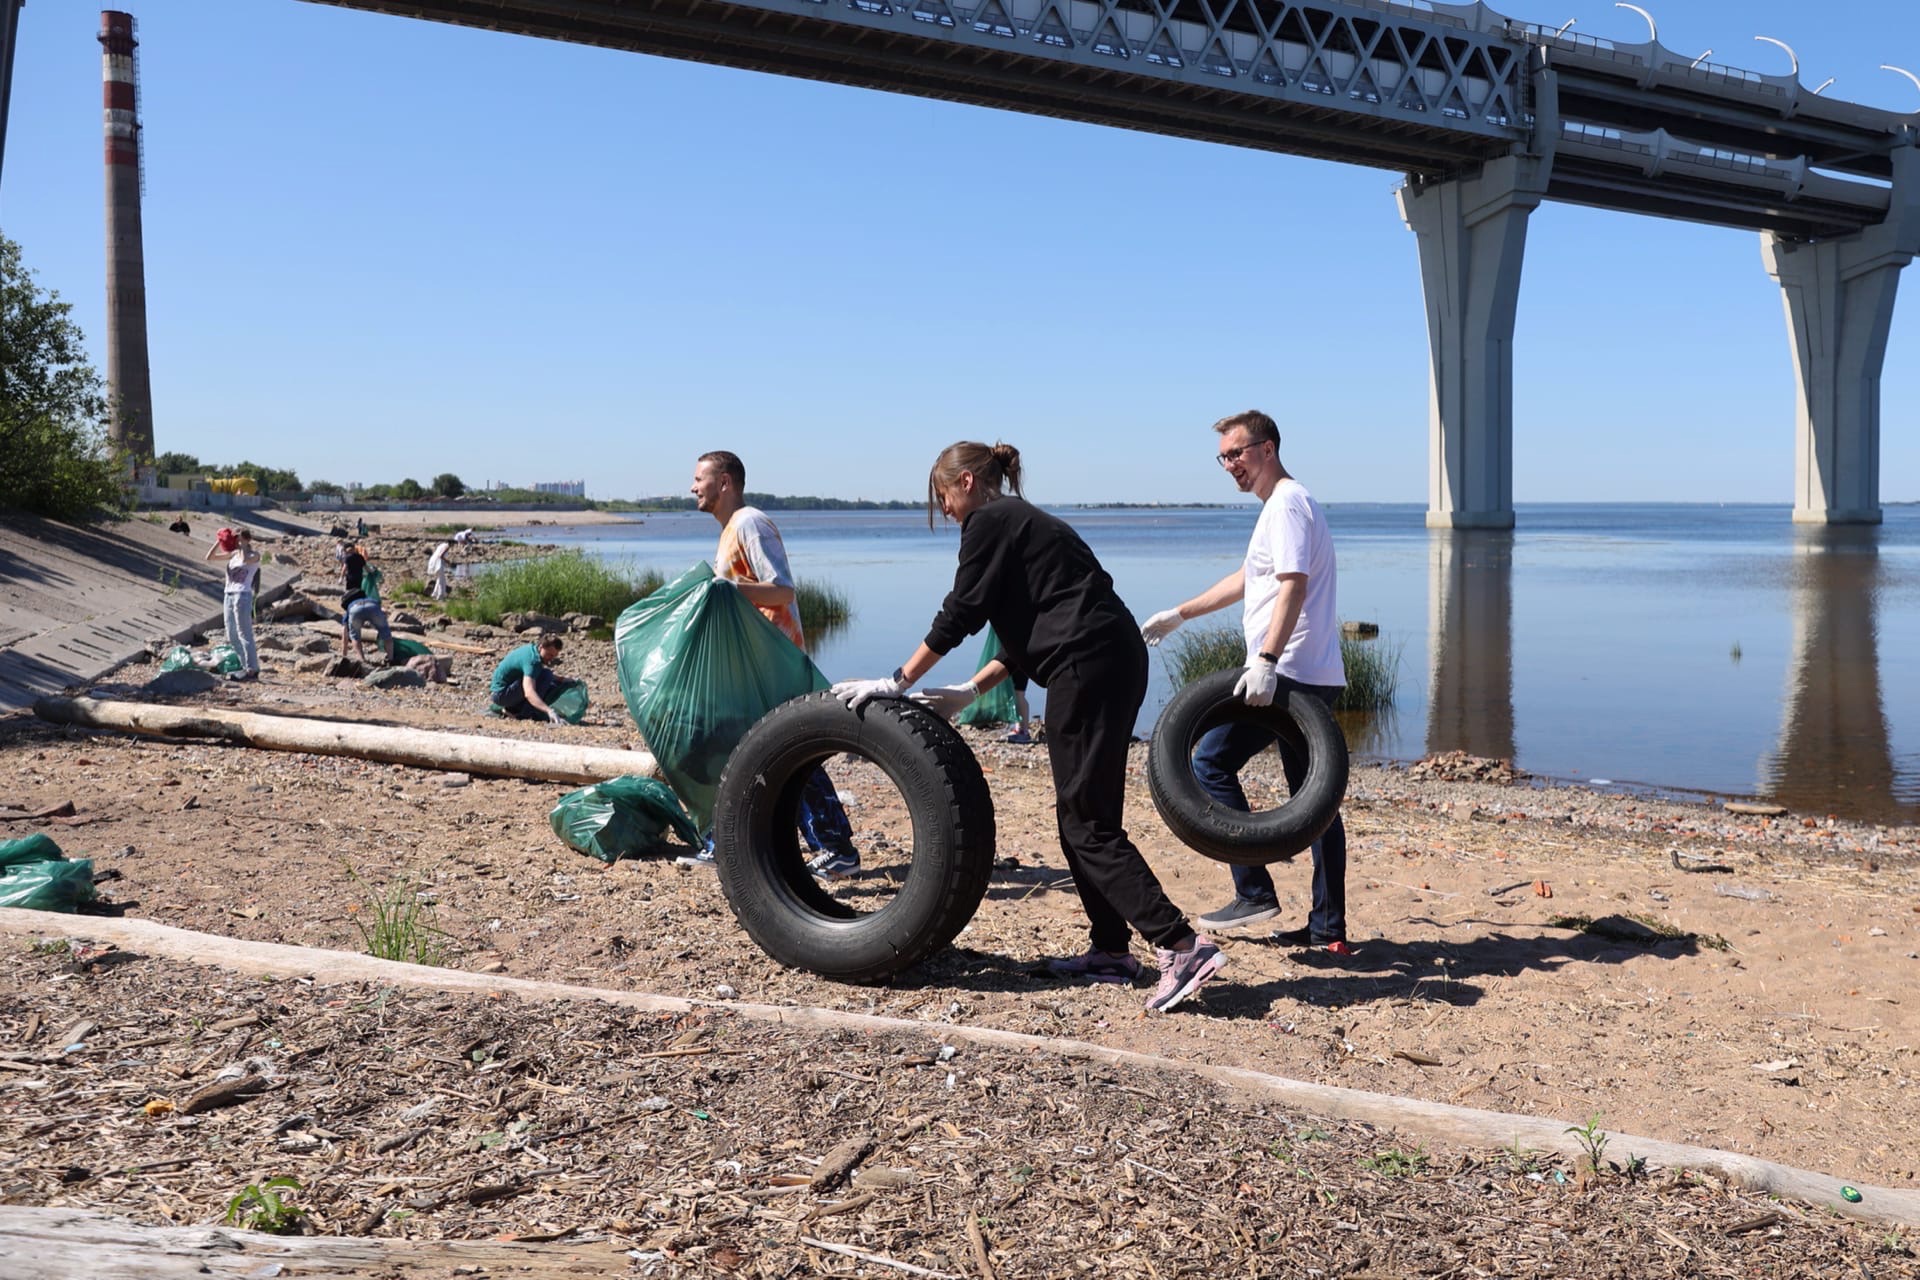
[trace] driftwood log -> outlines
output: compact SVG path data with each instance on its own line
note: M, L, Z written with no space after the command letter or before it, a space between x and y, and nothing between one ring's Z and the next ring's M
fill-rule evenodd
M554 742L511 739L365 723L267 715L201 707L179 707L106 700L49 698L36 702L34 712L40 719L59 724L136 733L165 738L205 738L249 747L358 758L385 763L490 776L586 785L626 775L657 776L658 766L650 753Z
M272 1235L223 1225L152 1227L90 1209L0 1206L0 1274L11 1280L241 1280L272 1276L325 1276L340 1280L414 1274L512 1275L532 1280L587 1280L627 1271L627 1263L606 1241L537 1245L489 1241L409 1240Z

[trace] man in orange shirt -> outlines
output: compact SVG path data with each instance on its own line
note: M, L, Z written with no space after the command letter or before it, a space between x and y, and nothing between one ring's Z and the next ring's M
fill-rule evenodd
M767 514L745 503L745 467L741 459L730 451L712 451L698 458L690 488L699 510L711 514L723 526L714 562L715 575L732 582L738 591L796 646L804 648L804 637L793 580L780 533ZM809 862L810 870L824 879L842 879L859 873L860 857L852 842L849 821L824 768L815 770L802 790L798 814L802 836L815 855ZM692 860L711 866L710 849Z

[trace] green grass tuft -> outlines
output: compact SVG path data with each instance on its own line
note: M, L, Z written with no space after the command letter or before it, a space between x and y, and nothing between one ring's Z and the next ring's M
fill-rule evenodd
M658 572L608 563L574 549L539 558L506 562L475 575L470 590L447 601L446 612L453 617L470 622L494 623L505 613L530 612L559 617L574 611L613 619L627 607L658 588L664 581Z
M377 894L349 865L348 876L370 894L353 920L368 954L383 959L430 966L444 966L450 955L450 935L433 924L433 904L423 901L414 883L408 878L397 879Z

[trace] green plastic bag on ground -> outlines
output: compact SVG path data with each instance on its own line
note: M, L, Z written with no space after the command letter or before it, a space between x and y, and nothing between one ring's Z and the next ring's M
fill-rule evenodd
M159 669L161 673L190 668L195 666L191 649L183 645L175 645L166 652L161 661Z
M589 704L588 691L584 681L571 681L559 694L547 701L550 708L571 724L579 724L583 719Z
M616 623L615 640L620 684L628 709L665 777L702 832L712 826L714 792L728 757L748 728L775 706L807 693L828 688L828 681L808 657L738 593L733 584L716 578L710 566L701 562L622 613Z
M551 828L569 847L608 863L627 857L663 852L670 847L665 837L670 831L691 847L699 848L698 834L670 788L658 779L624 776L567 793L550 813Z
M91 859L66 860L57 843L41 832L0 844L0 907L74 913L80 904L96 900Z
M210 653L211 663L209 669L222 674L237 674L243 669L243 663L238 651L229 645L222 644L213 647Z
M1013 682L1010 677L978 697L963 710L957 718L959 724L967 726L989 726L1015 723L1018 718ZM976 671L1001 654L1002 647L990 624L986 631L983 647Z
M395 660L402 663L415 656L434 656L432 650L425 644L417 640L396 636L393 643Z

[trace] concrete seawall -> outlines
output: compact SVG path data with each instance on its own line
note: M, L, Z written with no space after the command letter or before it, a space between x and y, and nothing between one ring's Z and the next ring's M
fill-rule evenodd
M96 680L145 651L151 638L177 639L221 627L222 564L203 560L215 530L224 524L242 525L242 512L189 516L192 534L170 533L164 525L139 518L82 525L19 517L0 520L0 715L27 707L36 699ZM255 524L256 540L264 556L259 590L266 599L285 594L299 574L294 567L273 563L276 539L268 526Z

